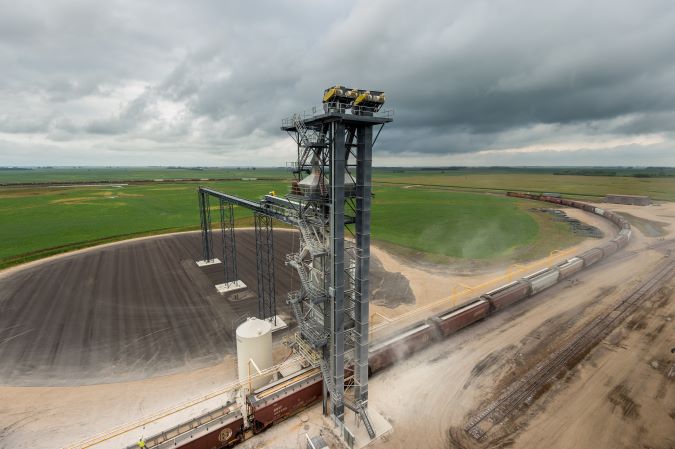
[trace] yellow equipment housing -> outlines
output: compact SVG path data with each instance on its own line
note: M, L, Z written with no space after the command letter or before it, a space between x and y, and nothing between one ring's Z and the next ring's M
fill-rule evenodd
M371 91L359 90L358 95L354 102L354 106L360 106L364 107L371 108L375 111L378 111L386 101L386 97L384 92L376 91Z
M337 85L324 90L323 103L334 103L339 104L344 107L352 104L357 97L358 91L354 89L349 88L339 85Z

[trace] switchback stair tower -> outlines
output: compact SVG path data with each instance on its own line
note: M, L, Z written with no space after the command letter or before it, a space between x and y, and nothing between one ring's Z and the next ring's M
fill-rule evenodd
M321 109L316 108L309 114L296 114L282 121L281 129L288 132L297 144L297 159L294 163L294 179L289 193L284 197L269 195L255 202L203 187L199 189L203 249L205 261L213 259L210 226L209 197L219 198L221 208L224 258L234 258L234 235L232 231L232 204L253 210L255 215L258 277L259 314L262 319L274 316L276 312L274 287L272 219L279 220L299 229L300 247L298 252L286 255L286 264L296 270L300 281L300 288L289 293L287 299L298 323L299 335L294 346L311 364L320 367L324 379L323 412L331 416L347 441L353 441L353 434L344 426L345 407L354 412L363 423L371 438L376 435L368 416L369 289L372 155L372 148L385 124L392 121L391 112L382 110L385 99L384 93L346 88L338 85L325 90ZM234 261L224 261L227 276L231 277L227 270L237 269Z
M297 143L296 179L286 199L297 210L297 226L300 231L300 252L287 255L287 264L296 269L301 281L300 289L290 293L288 298L299 324L301 335L320 355L320 364L324 379L324 411L330 414L338 425L344 425L345 405L360 416L372 439L375 435L367 415L368 385L369 284L372 154L374 127L381 127L392 120L389 112L380 111L385 99L383 92L365 91L336 86L324 91L323 111L306 116L295 115L283 122L282 130L288 131ZM330 395L330 411L327 403Z

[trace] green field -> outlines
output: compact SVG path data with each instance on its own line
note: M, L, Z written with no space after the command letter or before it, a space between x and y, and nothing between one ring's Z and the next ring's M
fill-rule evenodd
M675 201L675 177L643 178L631 176L602 176L560 175L536 173L529 171L521 173L466 173L461 171L440 173L435 171L429 172L411 170L400 172L389 172L381 171L375 173L375 180L383 184L404 185L420 185L434 187L444 187L454 189L495 192L514 190L538 192L558 192L569 196L588 197L603 197L609 193L640 195L647 195L656 200Z
M198 183L163 183L158 185L151 184L122 186L46 188L10 188L0 189L0 220L2 231L0 242L0 266L5 266L63 251L112 240L117 240L134 236L196 228L200 222L196 191ZM214 188L249 198L258 197L274 189L285 188L286 184L281 182L245 181L230 181L209 183ZM237 208L237 216L243 219L251 215L249 211Z
M553 241L564 246L577 240L562 223L545 223L545 218L529 212L529 208L538 206L537 203L498 196L446 191L423 190L388 187L377 187L375 191L376 197L373 205L372 222L374 239L429 254L465 259L479 259L513 257L518 259L539 257L557 248L548 244ZM542 234L542 225L547 233L554 234L549 242Z
M116 182L148 180L181 179L230 179L253 178L284 178L288 176L288 171L281 168L185 168L147 167L133 168L117 167L103 168L99 167L67 168L48 168L12 169L0 167L0 184L79 182Z
M672 170L654 169L645 173L636 169L588 170L484 168L480 169L382 169L374 171L373 238L377 243L404 255L444 262L460 259L483 263L510 260L522 261L539 257L579 241L566 226L530 210L539 203L501 196L507 190L554 192L595 199L608 193L646 194L657 200L675 200L675 178L670 176ZM289 172L281 168L252 169L240 168L152 168L43 168L26 170L0 169L0 183L41 183L46 185L23 187L0 187L0 268L53 254L110 241L145 235L198 228L196 188L200 184L255 200L272 189L282 194L288 191ZM57 187L59 182L131 182L127 185L78 186ZM237 207L237 225L251 225L251 212ZM168 181L168 179L230 179L226 181Z
M675 201L675 168L510 168L506 167L464 168L450 168L441 169L397 168L375 168L374 181L384 184L399 185L418 184L431 187L439 187L458 190L500 192L511 190L546 192L556 192L579 197L602 197L608 193L619 193L651 196L655 200ZM58 168L4 169L0 167L0 184L35 183L101 182L132 182L152 180L207 179L236 180L243 178L261 178L279 180L288 178L289 172L283 168L181 168L152 167L130 168L119 167L101 168Z
M61 252L110 241L145 235L197 228L199 221L196 190L199 183L191 182L174 183L164 182L113 186L20 187L0 188L0 220L2 231L0 242L0 266L4 267ZM375 189L372 218L374 240L398 251L430 257L434 260L506 258L527 259L541 256L556 248L568 245L578 240L563 224L555 223L527 210L537 203L498 196L429 189L412 189L399 186L378 185ZM248 198L255 199L272 190L283 193L289 188L286 181L259 181L231 181L202 183L214 188ZM237 225L250 225L250 211L236 207Z

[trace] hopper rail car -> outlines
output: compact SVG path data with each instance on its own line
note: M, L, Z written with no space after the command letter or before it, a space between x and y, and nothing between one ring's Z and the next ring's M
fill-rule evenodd
M631 227L624 218L612 212L584 203L550 195L508 192L507 196L543 201L584 210L601 216L615 224L619 229L618 234L608 242L564 261L554 266L540 270L515 281L494 289L461 305L457 306L403 329L390 338L371 344L368 357L369 373L374 374L439 340L446 337L515 303L538 293L610 256L628 244L631 236ZM231 447L285 419L298 413L307 407L321 400L323 379L319 369L310 367L258 389L247 396L248 420L244 421L241 414L229 408L227 414L209 419L213 412L146 440L146 447L150 449L177 448L206 449ZM176 429L185 429L181 434Z

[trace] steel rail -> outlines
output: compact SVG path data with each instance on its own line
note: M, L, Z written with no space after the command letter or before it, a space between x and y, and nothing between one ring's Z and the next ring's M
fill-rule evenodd
M542 387L552 379L569 360L591 349L637 308L646 295L652 292L657 285L673 274L675 267L675 262L669 262L653 276L638 287L630 294L622 299L607 313L594 319L570 342L540 363L520 380L513 383L501 397L487 406L477 415L470 419L464 429L477 440L483 439L492 428L499 423L525 401L532 397ZM492 424L487 429L483 429L481 425L488 417Z

